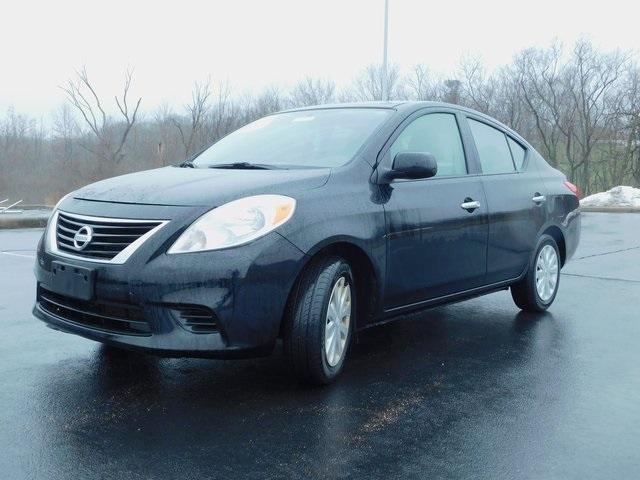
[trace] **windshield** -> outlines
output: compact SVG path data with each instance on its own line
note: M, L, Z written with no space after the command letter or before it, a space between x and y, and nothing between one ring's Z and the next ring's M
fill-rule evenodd
M300 111L271 115L258 120L245 126L223 138L200 154L192 163L197 167L211 167L233 163L269 165L284 167L334 167L343 165L349 161L372 133L393 111L386 109L358 108L334 109Z

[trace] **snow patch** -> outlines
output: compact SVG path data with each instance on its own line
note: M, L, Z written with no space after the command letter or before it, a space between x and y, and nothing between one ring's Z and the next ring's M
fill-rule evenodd
M602 192L591 195L584 198L580 201L580 205L584 207L636 207L640 208L640 189L628 186L616 186L606 192Z

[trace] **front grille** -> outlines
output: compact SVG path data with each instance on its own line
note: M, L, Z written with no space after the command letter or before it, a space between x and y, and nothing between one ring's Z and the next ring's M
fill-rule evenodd
M56 230L56 245L60 251L76 256L106 261L114 259L120 253L137 240L163 223L162 221L142 220L126 220L105 218L86 217L58 212ZM74 237L84 227L89 227L91 234L91 240L82 248L77 248L74 244Z
M144 336L151 335L150 325L145 319L142 309L134 305L104 303L79 300L52 292L40 286L38 290L38 303L44 311L71 323L110 333Z

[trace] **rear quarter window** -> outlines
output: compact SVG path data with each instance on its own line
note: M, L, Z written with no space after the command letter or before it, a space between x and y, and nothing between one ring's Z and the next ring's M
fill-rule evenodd
M513 160L518 171L522 170L524 166L524 162L526 154L526 149L521 145L510 137L507 137Z
M469 118L469 123L478 152L483 174L489 174L510 173L515 172L515 166L507 140L506 135L501 131L484 123Z

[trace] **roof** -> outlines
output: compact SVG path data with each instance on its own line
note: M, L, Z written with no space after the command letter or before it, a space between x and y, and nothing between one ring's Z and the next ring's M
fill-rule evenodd
M469 113L498 125L516 137L520 141L532 147L523 137L506 125L494 118L481 112L460 105L443 102L429 101L372 101L316 105L290 109L283 111L288 112L327 109L350 108L384 108L397 110L401 109L404 114L410 114L417 110L427 107L437 107L450 108Z
M394 101L373 101L355 102L341 103L323 104L293 108L284 110L286 112L337 108L387 108L394 109L401 106L410 109L416 109L426 107L443 107L454 108L476 113L480 113L459 105L442 102L430 101L417 101L398 100Z
M323 104L298 107L284 110L276 113L312 110L347 108L387 108L392 109L406 102L400 101L367 101L365 102L358 102L336 103Z

